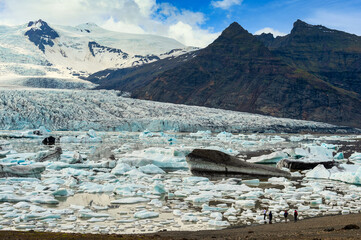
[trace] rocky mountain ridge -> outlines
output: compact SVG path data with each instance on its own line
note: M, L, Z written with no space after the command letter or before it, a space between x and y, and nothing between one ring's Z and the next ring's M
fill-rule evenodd
M361 127L359 119L361 115L361 102L359 93L361 68L360 64L361 40L358 36L320 26L314 26L297 20L290 34L283 37L274 38L268 35L254 36L241 27L238 23L232 23L228 28L224 30L220 37L207 47L198 51L195 57L164 71L159 71L150 78L133 88L129 88L129 82L123 85L126 74L119 74L111 79L112 84L108 85L108 89L112 88L132 91L132 97L157 101L203 106L255 113L281 117L328 122L334 124ZM107 83L109 79L103 76L101 83ZM146 73L143 67L139 67L136 71ZM100 83L100 89L104 84Z

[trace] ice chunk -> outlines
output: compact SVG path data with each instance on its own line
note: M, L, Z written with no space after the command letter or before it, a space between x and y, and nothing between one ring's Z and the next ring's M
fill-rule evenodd
M61 188L57 190L52 193L53 196L60 196L67 197L71 195L73 195L73 193L72 192L67 190L68 189Z
M354 152L349 158L350 161L355 162L361 161L361 153L357 152Z
M230 223L227 221L221 221L213 220L209 220L208 223L210 226L222 227L226 227L230 226Z
M149 174L163 174L166 172L162 170L162 169L157 166L153 164L147 164L149 165L139 167L139 170L144 173Z
M198 220L199 219L195 216L194 215L193 213L184 213L186 214L182 215L181 220L183 222L197 222Z
M187 177L183 178L183 181L184 183L193 184L200 182L208 182L209 180L208 178L204 177L199 177L193 176L191 177Z
M281 160L287 158L288 158L288 154L282 151L278 151L267 155L263 155L258 157L252 157L251 159L247 160L247 162L256 163L277 163Z
M211 135L211 131L207 130L205 131L198 131L195 133L190 133L189 135L192 137L198 137L207 138Z
M217 221L221 221L223 217L222 213L218 212L213 212L210 214L210 218L212 218L216 220Z
M334 159L340 160L344 159L344 155L343 152L339 152L335 154L337 155L334 156Z
M129 198L125 198L111 201L112 204L133 204L137 203L146 202L150 201L150 199L141 197L133 197Z
M340 172L332 173L330 177L330 179L344 182L354 184L361 185L361 167L360 167L355 171L357 172L350 172L348 171L344 172Z
M240 206L242 208L254 208L256 204L257 203L253 200L238 200L236 201L235 202L236 206Z
M119 161L115 168L112 169L111 173L117 175L121 175L125 174L125 173L130 171L135 168L130 167L128 164L120 162Z
M45 204L57 204L60 202L54 198L54 197L46 195L42 195L44 196L38 196L32 197L31 196L30 201L34 203Z
M292 136L288 139L292 142L298 142L303 140L305 138L302 136Z
M105 213L97 213L93 212L90 210L80 210L79 213L79 217L82 218L106 218L110 216L109 214Z
M150 218L154 218L159 216L159 213L155 212L151 212L146 210L141 210L143 211L136 212L134 215L135 218L144 219Z
M328 170L323 166L325 165L319 164L312 170L306 173L306 177L308 178L323 179L329 179L331 174L330 174L329 170Z
M158 182L159 183L156 183L153 190L154 190L155 194L163 194L167 192L167 190L166 190L164 185Z

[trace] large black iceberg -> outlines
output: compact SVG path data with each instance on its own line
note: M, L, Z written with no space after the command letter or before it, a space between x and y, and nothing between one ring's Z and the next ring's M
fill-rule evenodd
M186 156L186 160L192 174L197 175L208 175L206 174L215 175L227 175L231 176L236 175L254 176L267 177L291 177L290 173L276 168L275 167L258 164L249 163L241 160L235 157L222 152L216 150L200 149L194 149L191 153Z

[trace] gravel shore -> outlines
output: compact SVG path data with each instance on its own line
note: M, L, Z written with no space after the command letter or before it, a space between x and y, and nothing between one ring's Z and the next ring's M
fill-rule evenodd
M299 240L304 239L361 239L361 214L352 214L350 215L341 215L320 217L302 220L297 222L280 223L261 225L242 227L235 227L222 230L183 232L167 232L167 231L149 234L137 235L107 235L85 234L53 233L24 232L0 231L0 239L19 240L40 240L44 239L59 240L66 240L70 239L79 240L103 240L124 239L128 240L139 239L223 239L282 239L295 239Z

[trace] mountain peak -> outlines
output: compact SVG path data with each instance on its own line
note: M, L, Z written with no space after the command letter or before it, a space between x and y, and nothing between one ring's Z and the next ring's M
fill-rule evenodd
M59 35L54 29L53 29L44 21L40 19L36 21L30 21L28 24L28 28L30 28L29 30L25 32L25 36L28 36L29 40L35 44L42 52L45 52L45 45L53 46L54 44L52 40L60 36Z
M297 19L295 23L294 21L293 27L304 26L311 26L311 25L299 19Z
M232 23L224 30L222 34L227 33L225 34L229 33L232 33L247 32L241 25L238 24L240 23L234 22Z
M314 27L314 26L303 21L299 19L293 24L293 30L292 28L291 33L299 32L302 31L310 29Z
M242 36L251 35L248 31L244 29L241 25L236 22L234 22L228 26L222 33L218 39L231 39Z
M43 26L48 26L48 24L44 21L41 19L34 21L29 21L28 25L27 26L27 27L36 28L41 28Z
M77 28L84 29L89 29L100 28L96 23L90 22L86 22L88 23L84 23L77 26Z

